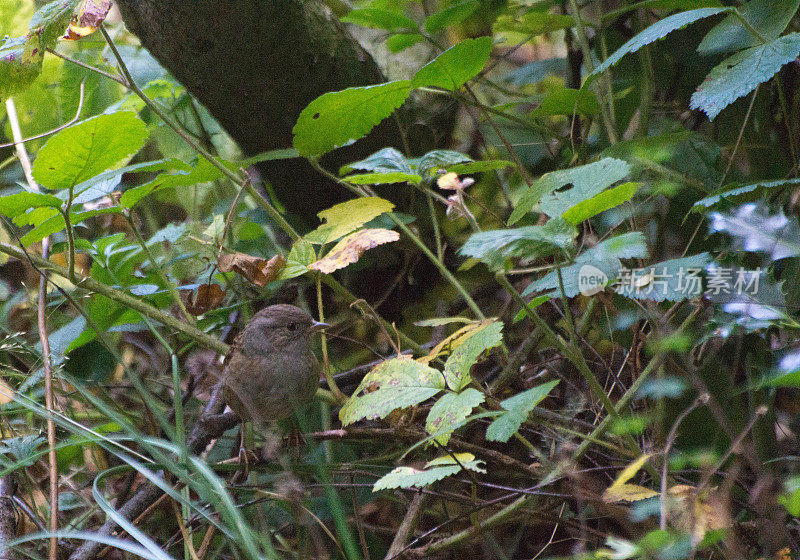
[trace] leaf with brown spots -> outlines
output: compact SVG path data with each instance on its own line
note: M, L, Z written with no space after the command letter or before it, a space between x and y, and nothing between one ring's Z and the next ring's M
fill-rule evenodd
M191 292L185 297L184 301L187 311L193 315L201 315L212 309L216 309L222 302L226 292L217 284L201 284L196 291Z
M262 287L275 280L286 264L286 262L282 255L276 255L268 260L237 252L230 254L225 254L220 257L218 261L219 269L223 272L229 272L233 270L258 286Z
M89 35L94 32L97 28L105 19L112 5L111 0L83 0L80 6L73 17L69 26L63 38L67 40L76 40Z
M309 268L315 269L328 274L356 262L365 251L379 245L399 240L399 233L390 230L378 228L369 228L358 231L347 236L337 243L323 259L311 264Z

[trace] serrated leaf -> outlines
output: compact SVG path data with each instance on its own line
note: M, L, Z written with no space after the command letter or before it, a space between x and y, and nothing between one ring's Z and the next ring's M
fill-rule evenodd
M81 0L56 0L41 7L33 16L30 23L30 36L37 36L43 50L54 48L59 37L62 35L72 19L77 7Z
M434 360L450 353L457 348L472 336L476 332L495 322L495 319L487 319L480 321L473 321L466 325L447 337L438 344L425 356L418 359L421 363L427 364Z
M21 243L25 245L29 245L40 241L46 237L64 229L66 226L63 215L60 213L38 223L35 227L20 238ZM78 212L70 212L70 218L71 224L75 226L88 219L100 215L114 213L120 213L122 210L118 207L107 207L94 210Z
M441 170L452 171L451 167L460 164L474 163L470 157L460 152L449 150L438 149L430 151L425 154L419 159L418 166L418 173L425 178L429 178L435 175Z
M797 12L800 0L752 0L737 8L740 16L765 39L770 40L777 38L786 28L792 18ZM700 54L710 54L726 52L731 52L761 44L760 38L742 24L740 18L733 14L727 17L708 32L701 42L697 49Z
M336 92L326 93L312 101L301 113L293 129L293 144L301 156L318 156L365 136L379 123L405 102L411 92L411 81L404 80L390 82L373 86L355 87Z
M432 460L421 470L410 467L397 467L378 480L373 487L373 492L387 489L417 487L421 488L429 485L448 476L458 473L463 468L480 473L486 472L483 467L484 461L474 459L474 455L467 453L457 453L453 456L448 455Z
M507 442L519 429L530 413L549 393L560 381L555 380L525 391L519 394L504 400L500 404L506 412L494 420L487 429L486 438L489 441Z
M456 348L452 351L445 364L443 373L448 387L454 391L460 391L471 383L470 370L484 351L502 344L502 334L503 322L495 321L474 332Z
M605 261L587 262L582 262L567 266L561 267L561 277L563 284L565 296L569 298L575 297L580 293L586 292L586 295L591 295L602 289L608 284L618 277L623 268L619 259L610 259ZM553 270L540 279L529 284L521 294L527 296L534 293L554 290L557 296L561 295L558 272Z
M383 418L394 410L418 404L432 397L445 388L444 378L440 372L425 364L404 355L380 363L366 375L355 392L340 410L339 417L344 426L365 418ZM370 392L359 394L367 389L376 389Z
M397 10L392 10L370 7L351 10L346 16L341 18L341 21L358 25L364 27L379 29L385 29L391 31L404 31L417 29L417 25L414 21Z
M445 51L418 71L411 82L411 87L437 87L448 90L455 91L475 76L482 70L489 58L492 47L492 37L481 37L476 39L467 39Z
M90 118L60 131L50 138L40 150L33 166L33 178L43 186L54 190L69 189L120 163L140 150L146 142L148 135L144 122L131 112L120 112Z
M644 233L636 231L608 238L582 253L576 260L576 262L589 263L617 258L617 259L648 258L648 253Z
M460 254L480 259L493 268L501 268L503 257L523 257L528 260L560 253L571 248L578 231L571 224L561 219L553 219L541 226L528 226L517 228L501 230L491 230L472 234L459 251Z
M316 254L313 245L303 239L300 239L295 242L286 258L286 264L278 277L279 280L285 280L300 276L308 272L308 265L316 261Z
M436 33L444 29L445 27L459 23L467 18L478 8L479 4L476 0L467 0L453 3L432 14L425 19L424 26L426 31L431 34Z
M584 88L598 75L604 72L617 63L627 54L632 53L649 44L661 39L672 32L704 18L710 17L725 12L730 12L732 8L721 7L723 8L703 8L681 12L665 18L650 26L629 40L610 56L589 75L583 85Z
M304 239L308 242L318 244L333 242L354 231L381 214L391 211L394 207L393 203L379 197L361 197L337 204L318 213L319 218L326 222L315 230L305 235Z
M766 253L774 260L800 255L800 227L797 220L794 216L788 217L781 211L772 215L764 206L753 203L747 203L728 213L714 212L709 215L711 220L710 227L710 232L725 232L733 237L736 250L753 252L757 251Z
M630 171L629 165L622 160L611 158L604 158L597 162L569 169L551 172L543 175L528 188L512 212L507 224L512 225L533 209L534 205L539 203L541 211L552 217L560 216L572 206L601 192L614 183L623 179ZM553 193L558 189L572 183L573 187L563 192Z
M618 294L634 299L641 299L657 301L677 301L698 297L703 293L700 275L711 261L709 253L703 253L693 256L665 261L647 267L635 269L625 269L619 277L619 284L613 288Z
M751 193L753 197L759 197L762 192L770 189L784 186L793 185L800 183L800 179L785 179L768 182L760 182L733 188L729 185L726 189L716 194L705 197L695 202L692 207L692 211L699 212L718 205L723 201L733 202L741 200Z
M399 172L382 172L380 173L356 174L345 177L346 181L353 184L363 185L368 184L386 184L403 183L407 182L416 185L422 183L422 177L416 174Z
M13 218L26 212L31 208L40 207L46 207L59 208L64 204L62 200L55 196L46 194L29 192L21 192L14 194L0 197L0 213L8 217Z
M172 158L167 161L169 172L161 173L149 182L127 190L122 195L120 203L123 207L132 208L146 196L163 189L181 187L186 187L202 183L212 182L223 177L222 171L209 161L204 158L199 158L191 165Z
M399 240L400 236L398 232L379 228L367 228L348 235L340 240L322 259L309 265L310 268L329 274L356 262L364 252L379 245Z
M379 173L390 173L395 172L412 173L416 170L409 163L405 156L395 148L387 147L376 152L364 159L344 166L340 170L341 176L355 170Z
M618 206L632 199L640 185L639 183L628 182L621 185L606 190L599 193L588 199L579 202L568 209L562 214L563 218L571 223L576 225L604 211Z
M723 110L736 100L752 91L760 84L768 80L786 64L796 59L800 53L800 33L791 33L770 42L741 51L726 59L711 71L691 98L690 108L703 110L711 121Z
M439 434L434 440L442 445L446 445L452 433L452 428L467 418L473 409L484 401L485 397L481 392L473 388L468 388L458 393L448 392L438 399L431 408L426 418L426 430L430 435Z

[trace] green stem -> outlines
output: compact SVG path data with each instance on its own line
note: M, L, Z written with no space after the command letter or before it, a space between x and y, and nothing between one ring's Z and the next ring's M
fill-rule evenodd
M336 399L339 403L343 403L347 398L338 387L330 367L330 363L328 358L327 345L327 338L324 330L321 334L321 343L323 358L323 364L325 377L328 385ZM325 319L321 283L322 272L318 272L316 276L316 286L317 302L319 321L324 323Z

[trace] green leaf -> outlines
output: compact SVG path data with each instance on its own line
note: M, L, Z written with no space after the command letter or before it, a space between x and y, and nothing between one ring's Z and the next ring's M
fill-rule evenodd
M540 226L527 226L518 228L501 230L491 230L472 234L458 253L480 259L492 268L500 268L504 257L522 257L529 260L560 253L571 249L577 236L577 229L567 221L560 218L555 218Z
M792 18L797 12L800 0L751 0L737 9L741 17L767 41L775 39L785 30ZM761 44L760 38L742 24L741 20L735 14L731 14L709 31L703 39L697 49L701 54L710 54L736 51Z
M38 36L43 49L54 48L59 37L63 35L72 18L75 11L81 0L55 0L41 7L33 16L30 23L30 34Z
M124 207L132 208L146 196L160 190L177 187L187 187L217 180L223 177L222 171L209 161L204 158L199 158L191 165L170 157L165 165L171 172L159 174L156 178L149 182L130 189L124 192L119 203Z
M489 58L492 47L492 37L481 37L476 39L467 39L445 51L418 71L411 82L412 87L437 87L448 90L455 91L475 76L482 70Z
M586 262L580 262L572 265L561 267L561 279L563 283L565 297L572 298L581 293L592 295L617 278L623 268L619 259L609 259L604 261ZM560 297L561 289L557 270L553 270L542 278L528 285L521 295L526 296L537 292L552 291L555 297Z
M537 108L533 112L534 116L557 115L597 115L600 111L600 107L594 94L586 89L580 89L560 88L548 93Z
M363 197L344 202L322 211L317 215L326 222L313 231L304 236L305 240L311 243L320 244L332 242L356 230L369 221L383 213L391 211L395 207L393 203L378 197Z
M418 173L425 178L430 178L438 173L442 169L450 171L453 166L462 164L475 163L470 157L460 152L449 150L444 150L440 149L430 151L425 154L419 159L418 166Z
M639 183L628 182L618 186L604 191L590 198L577 203L562 214L563 218L576 225L604 211L615 207L632 199L640 185Z
M597 162L569 169L551 172L541 176L532 186L527 189L513 210L508 222L509 226L515 224L538 203L542 212L552 217L560 216L573 206L598 194L614 183L624 178L629 173L630 167L625 161L612 158L604 158ZM561 188L571 183L573 187L563 192L553 193Z
M525 391L519 394L504 400L500 404L507 412L493 421L487 429L486 438L489 441L507 442L519 429L530 413L549 393L559 382L559 379L544 384Z
M21 192L14 194L0 197L0 213L8 217L13 218L26 212L30 209L36 207L46 207L59 208L64 204L62 200L55 196L46 194L27 192Z
M648 254L644 233L636 231L623 234L609 238L599 243L594 247L587 250L576 259L576 262L589 263L613 259L647 258Z
M362 160L343 166L340 170L340 175L346 174L355 170L380 173L400 172L407 173L413 173L415 170L402 153L394 148L388 147L380 150Z
M405 102L411 91L411 82L404 80L370 86L349 88L341 91L326 93L312 101L301 113L293 129L294 145L301 156L318 156L365 136L379 123Z
M442 445L446 445L455 427L466 419L474 408L483 402L485 398L481 392L473 388L468 388L459 393L448 392L438 399L429 412L426 421L426 430L430 435L441 434L435 437L435 441Z
M59 213L36 224L37 226L19 239L25 245L29 245L40 241L46 237L64 229L66 226L63 215ZM121 213L122 209L119 207L110 207L87 211L79 212L71 212L70 217L71 225L75 226L88 219L99 215L115 213Z
M352 9L341 21L358 25L364 27L379 29L385 29L391 31L401 31L414 30L418 29L417 24L411 19L399 11L395 10L389 10L369 7L369 8Z
M339 412L340 421L345 426L364 418L383 418L394 410L418 404L435 395L446 387L442 373L405 355L379 363L366 375L353 395L345 404ZM377 390L360 394L364 389L377 387Z
M515 166L512 162L505 160L482 160L480 161L476 161L452 164L446 167L447 171L454 172L460 175L465 174L471 174L494 170Z
M387 489L416 487L421 488L459 472L464 468L479 473L485 473L484 462L475 459L474 455L467 453L456 453L435 459L426 464L423 470L403 466L397 467L376 481L373 487L373 492Z
M422 181L422 177L418 174L399 172L382 172L380 173L357 174L348 176L344 179L353 184L385 184L402 183L407 182L418 186Z
M480 355L487 350L502 345L502 334L503 322L495 321L476 331L452 352L446 361L443 373L448 387L454 391L460 391L471 383L470 369L477 362Z
M791 33L766 44L753 47L737 53L725 60L713 69L692 96L690 105L692 109L702 109L707 115L712 121L723 109L739 98L747 94L774 75L786 64L796 59L800 53L800 33Z
M649 44L661 39L670 33L696 21L725 12L729 12L733 8L703 8L681 12L665 18L650 26L632 38L624 44L593 71L587 78L582 87L586 87L596 76L604 72L617 63L627 54L632 53Z
M800 179L785 179L768 182L761 182L733 188L729 185L725 187L725 190L699 200L692 207L692 211L697 212L701 212L719 205L721 202L726 201L730 203L742 201L748 198L756 199L761 197L764 191L779 187L793 185L800 183Z
M278 277L279 280L285 280L300 276L308 272L308 266L317 260L316 254L312 244L303 239L300 239L295 242L286 258L286 265L281 271Z
M35 180L45 187L56 190L69 189L120 163L140 150L144 145L148 136L145 124L133 112L120 112L111 114L96 116L62 130L50 138L40 150L33 166L33 175Z
M15 38L5 38L0 45L0 99L6 99L15 94L24 90L37 78L41 71L44 52L35 38L17 37Z
M453 3L427 17L424 23L425 30L432 34L440 31L447 27L461 22L471 15L478 8L479 4L476 0L467 0Z
M665 261L647 267L626 270L619 278L619 284L613 289L619 294L629 298L659 301L678 301L697 297L703 294L700 275L712 260L707 252L693 256Z
M533 10L530 10L520 15L500 15L492 27L494 33L510 32L519 33L529 36L534 36L555 31L574 27L575 23L573 18L569 15L555 14L549 12Z
M391 53L396 53L400 52L403 50L410 47L423 40L423 36L418 33L400 33L391 36L387 40L387 47Z

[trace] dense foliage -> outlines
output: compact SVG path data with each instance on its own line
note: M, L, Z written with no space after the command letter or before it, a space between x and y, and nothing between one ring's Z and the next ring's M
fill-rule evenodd
M0 366L0 553L56 558L333 558L468 557L485 558L788 558L800 554L800 406L800 231L798 206L800 175L800 1L634 0L611 1L381 0L325 3L355 35L410 70L383 83L327 92L306 106L293 127L293 145L246 158L212 116L147 53L103 0L60 0L37 7L32 0L0 0L0 93L4 142L0 149ZM315 401L290 422L304 434L299 438L240 428L234 413L223 411L214 387L234 334L257 310L274 301L296 303L330 325L317 348L325 372ZM339 189L348 199L319 213L316 227L284 209L273 185L261 183L253 165L302 158L311 164L304 196L314 200L322 189ZM320 158L365 137L390 118L398 121L397 137L364 158L332 170ZM451 114L443 145L421 148L404 122L426 105Z

